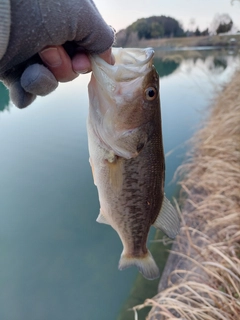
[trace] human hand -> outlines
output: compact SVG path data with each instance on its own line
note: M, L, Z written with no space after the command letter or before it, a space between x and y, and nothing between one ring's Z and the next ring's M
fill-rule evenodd
M91 0L54 0L50 1L46 0L33 0L17 2L13 0L11 4L11 14L12 20L10 37L8 43L7 49L0 62L0 78L10 90L10 97L14 104L21 108L28 106L39 94L43 96L54 90L57 86L59 81L63 82L73 80L80 73L90 72L91 68L90 62L88 58L88 53L94 53L101 54L108 63L112 63L111 58L111 46L114 40L114 31L105 23Z
M51 46L53 47L48 47L42 50L39 54L43 62L53 74L58 82L67 82L72 80L76 78L79 74L83 74L87 73L91 71L91 64L87 54L83 53L78 53L71 59L62 46ZM110 64L114 64L114 59L111 53L111 47L109 49L98 55L103 59Z

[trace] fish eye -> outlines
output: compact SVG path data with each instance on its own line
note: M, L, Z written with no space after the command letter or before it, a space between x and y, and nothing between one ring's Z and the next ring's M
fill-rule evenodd
M157 96L157 91L155 87L148 87L145 91L145 95L147 100L149 101L153 101Z

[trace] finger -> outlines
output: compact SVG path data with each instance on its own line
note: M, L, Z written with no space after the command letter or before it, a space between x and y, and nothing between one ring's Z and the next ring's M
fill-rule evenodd
M26 107L32 103L35 99L36 97L37 96L33 94L25 91L22 87L19 81L14 81L16 82L12 83L11 84L9 87L10 98L14 105L21 109Z
M36 95L44 96L55 90L57 88L58 84L57 80L48 68L41 64L36 63L27 67L24 71L21 77L21 85L25 91L33 94Z
M72 66L74 71L78 73L84 74L90 72L91 70L91 64L87 54L82 53L78 53L73 57L72 62Z
M55 46L53 47L48 47L41 51L39 54L43 62L53 74L55 77L59 82L65 82L70 81L76 78L79 75L73 70L72 66L72 62L70 58L62 46Z
M83 74L87 73L91 71L91 64L88 55L84 53L78 53L73 57L72 62L73 70L78 73ZM113 65L115 62L115 60L113 56L110 48L106 51L98 55L108 63Z

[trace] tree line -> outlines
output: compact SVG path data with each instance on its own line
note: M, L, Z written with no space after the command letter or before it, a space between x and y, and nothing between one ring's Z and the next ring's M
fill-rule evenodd
M154 16L147 18L143 18L139 19L132 24L126 28L127 37L131 32L137 33L139 40L144 39L164 38L175 37L200 36L209 35L209 28L201 32L197 26L196 31L184 31L182 26L181 26L180 22L173 18L161 15L162 16ZM230 17L226 22L226 19L221 21L221 16L215 23L216 27L214 32L217 34L228 32L233 27L233 22Z

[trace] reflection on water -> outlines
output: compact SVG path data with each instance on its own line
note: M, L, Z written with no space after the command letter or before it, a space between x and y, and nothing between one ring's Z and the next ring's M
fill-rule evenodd
M180 64L180 63L173 60L166 60L159 58L155 58L154 60L154 64L158 72L160 77L162 78L165 76L167 76L174 72L178 67Z
M209 50L193 51L195 50L187 51L164 51L156 49L154 63L158 71L161 79L162 78L169 75L175 72L184 65L188 65L188 69L193 69L200 64L211 71L211 73L220 73L224 71L228 66L232 68L233 63L238 63L239 59L237 51L231 52L227 51L223 49L219 50Z
M5 86L4 86L2 82L0 82L0 112L4 111L4 109L8 109L9 103L9 95L8 91Z
M213 97L231 77L240 64L240 57L236 54L228 54L228 51L222 50L210 50L197 52L195 51L185 51L181 52L175 51L167 52L156 50L156 66L159 60L163 62L175 61L178 65L176 69L171 74L166 77L160 77L160 88L162 112L164 145L167 156L166 191L169 196L174 193L175 184L171 183L173 174L178 166L184 158L186 150L186 145L184 144L192 135L201 121L206 115L205 111L212 102Z
M87 84L90 75L84 75L70 83L61 85L54 93L43 98L37 98L31 106L21 111L10 104L9 112L0 112L1 149L0 164L0 269L0 319L15 320L35 320L116 319L120 309L129 293L138 272L133 268L121 272L116 269L122 248L120 241L114 230L108 226L95 223L99 209L96 187L93 183L88 157L86 127L86 120L88 109ZM216 64L219 55L212 52L204 58L197 53L184 57L177 52L174 59L156 52L156 67L161 75L160 88L165 153L169 153L166 159L166 189L169 199L175 190L175 184L171 182L175 169L181 162L185 153L184 143L193 133L202 117L202 111L207 108L215 89L230 77L237 64L237 57L226 55L226 66ZM8 98L2 87L0 97ZM7 102L1 103L1 111L5 108Z
M214 58L213 60L214 66L216 68L222 68L223 70L227 68L227 59L221 58L222 57L218 58Z

